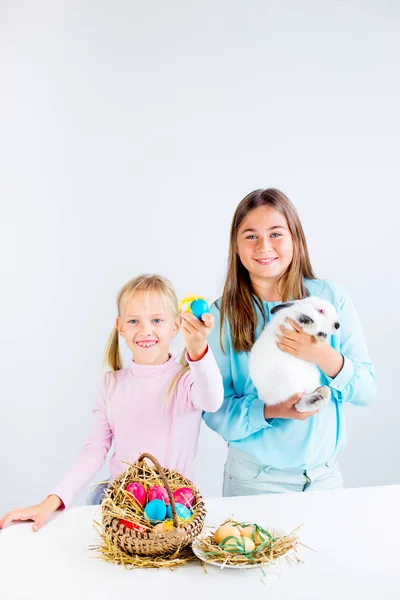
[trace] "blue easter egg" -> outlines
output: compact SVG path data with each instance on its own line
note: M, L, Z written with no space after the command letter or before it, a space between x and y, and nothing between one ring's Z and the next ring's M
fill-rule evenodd
M191 310L194 315L195 316L199 319L201 320L202 315L205 313L209 313L210 311L209 307L206 301L202 299L197 299L193 301L192 301L190 305Z
M189 519L193 515L192 514L191 510L186 507L185 505L178 503L175 504L176 508L177 516L182 519L185 520ZM172 512L171 507L169 504L167 507L167 516L168 518L172 518Z
M147 504L144 510L145 515L152 525L158 522L164 521L167 512L167 508L165 504L162 500L158 499L154 499Z

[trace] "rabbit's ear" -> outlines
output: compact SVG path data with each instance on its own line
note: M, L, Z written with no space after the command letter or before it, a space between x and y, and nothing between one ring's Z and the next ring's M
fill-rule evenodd
M310 317L307 315L303 313L298 313L296 316L297 319L300 324L306 325L310 325L314 323L314 320Z
M276 306L271 309L270 314L272 315L279 311L280 310L291 306L295 303L293 302L287 302Z

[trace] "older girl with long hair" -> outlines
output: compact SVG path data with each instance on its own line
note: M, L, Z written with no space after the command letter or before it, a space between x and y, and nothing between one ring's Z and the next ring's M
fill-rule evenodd
M335 489L343 486L337 459L346 442L344 404L368 405L375 393L376 380L356 311L346 292L330 280L318 280L313 271L302 226L294 206L281 191L274 189L260 189L249 194L238 205L232 221L227 275L222 297L213 304L211 311L217 323L209 339L224 380L224 403L216 413L205 413L203 419L229 443L223 490L226 496L296 491ZM283 302L301 299L308 296L318 296L332 303L336 309L341 325L338 333L325 343L303 332L297 323L290 321L291 328L283 327L277 346L283 351L316 364L321 372L321 385L330 386L331 400L321 410L307 413L298 412L295 407L302 395L303 389L279 405L267 406L259 399L248 370L249 351L269 320L272 308Z

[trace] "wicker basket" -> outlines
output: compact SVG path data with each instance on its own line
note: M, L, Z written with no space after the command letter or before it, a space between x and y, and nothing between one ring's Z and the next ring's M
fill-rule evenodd
M102 503L103 512L102 521L104 534L112 544L119 546L123 551L131 555L156 556L171 554L189 545L202 531L206 512L203 500L198 490L191 481L172 469L163 469L157 460L151 454L142 454L135 463L131 465L127 471L115 479L109 486ZM145 457L152 461L161 480L168 493L170 501L173 523L173 528L167 532L139 531L133 530L120 523L119 519L111 517L104 508L109 499L114 499L122 483L124 488L128 484L137 480L139 474L143 475L148 466L145 461ZM193 517L185 523L179 524L173 494L170 483L177 474L180 479L180 485L190 487L195 495L194 510Z

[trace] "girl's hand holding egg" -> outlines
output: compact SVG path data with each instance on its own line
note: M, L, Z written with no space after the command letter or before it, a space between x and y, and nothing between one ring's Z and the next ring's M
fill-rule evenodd
M179 302L178 309L179 313L186 312L191 313L200 320L203 320L204 315L210 312L209 306L205 298L198 296L191 296L183 299Z
M182 321L182 330L185 340L185 345L189 356L192 361L200 360L206 353L208 347L207 338L214 324L214 319L210 312L209 306L204 298L197 296L191 296L182 300L179 304L179 309Z
M202 321L189 312L185 312L181 314L182 322L182 331L185 341L185 346L189 356L190 360L195 361L200 360L206 353L208 346L207 338L213 327L214 323L214 317L210 314L205 314Z
M199 320L203 320L203 316L210 312L210 310L208 304L205 300L205 299L199 297L194 300L190 303L190 310Z

